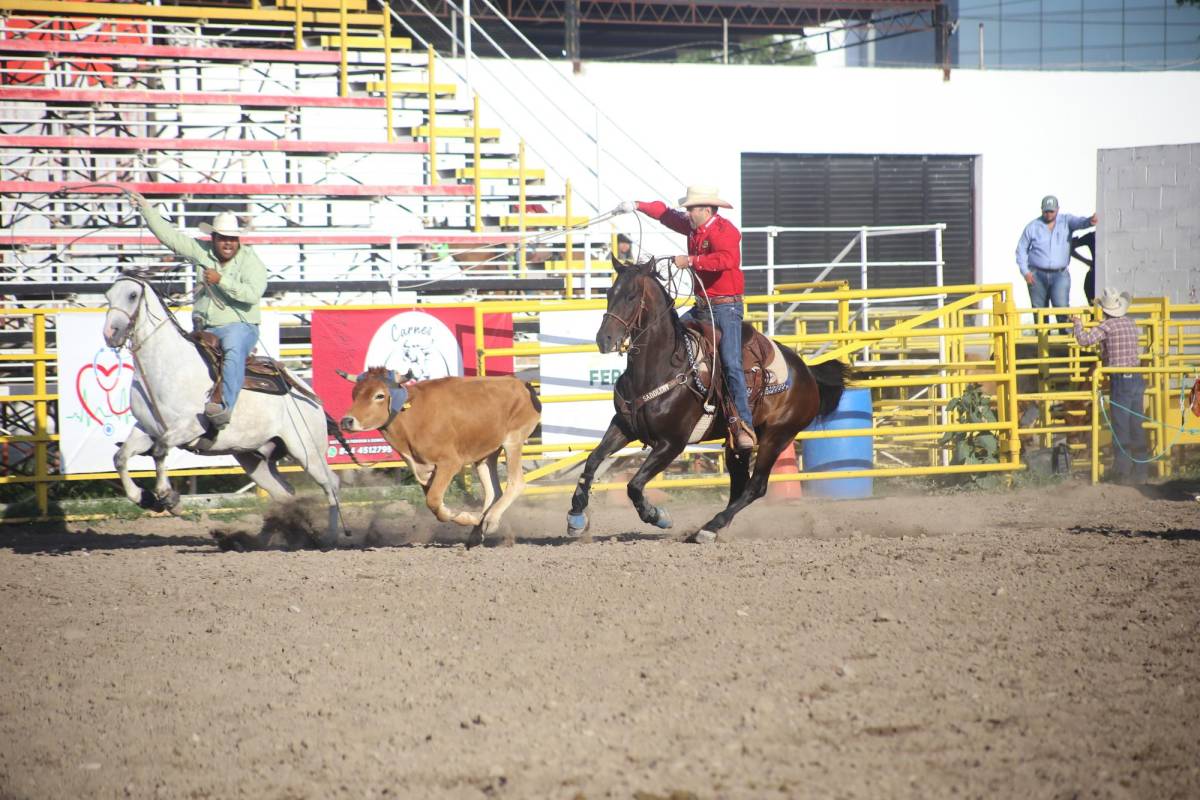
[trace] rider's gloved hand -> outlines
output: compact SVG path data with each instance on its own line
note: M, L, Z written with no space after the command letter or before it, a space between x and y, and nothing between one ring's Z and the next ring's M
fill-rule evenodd
M613 214L623 214L632 213L637 211L636 202L631 200L626 200L618 204L612 211Z

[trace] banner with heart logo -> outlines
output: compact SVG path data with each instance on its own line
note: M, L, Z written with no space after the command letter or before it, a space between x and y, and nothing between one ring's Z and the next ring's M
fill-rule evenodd
M63 470L67 475L114 471L113 457L135 424L129 403L136 369L128 349L114 350L106 346L102 337L104 313L66 313L55 315L59 382L58 423ZM206 457L175 450L167 458L168 467L173 469L202 467L237 466L232 457ZM264 313L260 333L263 345L272 354L278 354L279 323L278 314ZM153 470L153 460L144 456L131 459L132 470ZM184 328L190 330L190 319L185 315L177 315Z

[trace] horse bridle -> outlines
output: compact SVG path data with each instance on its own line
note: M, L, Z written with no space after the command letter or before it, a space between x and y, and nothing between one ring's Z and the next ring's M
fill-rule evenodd
M640 338L646 334L648 329L643 327L640 333L634 336L634 327L639 324L646 307L646 287L643 285L636 313L627 321L618 315L608 310L604 311L604 317L611 317L625 327L625 334L622 340L622 346L619 351L623 353L633 350L633 346ZM673 308L673 304L669 302L664 311L659 313L665 315ZM656 260L660 262L669 260L670 256Z
M634 327L639 323L646 306L644 289L636 312L628 322L618 315L606 310L603 317L611 317L625 327L624 335L621 340L622 343L619 352L624 353L631 349L635 340L633 335ZM638 334L638 338L645 333L645 328Z
M147 304L146 295L147 290L153 291L153 287L148 282L133 276L125 275L124 278L134 281L141 287L141 292L134 310L132 314L119 307L110 306L110 310L117 311L125 315L129 321L124 345L128 346L131 352L136 352L173 317L168 308L166 314L144 338L136 347L131 341L136 323L140 316L142 309Z

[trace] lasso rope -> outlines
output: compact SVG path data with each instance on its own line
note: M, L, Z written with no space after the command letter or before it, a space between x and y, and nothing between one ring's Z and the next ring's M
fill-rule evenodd
M1106 397L1098 390L1097 398L1103 418L1112 435L1112 441L1122 454L1135 463L1144 464L1152 463L1167 457L1171 450L1185 433L1191 435L1200 435L1200 428L1194 428L1171 425L1165 422L1159 423L1150 417L1116 402ZM1148 459L1140 459L1135 457L1127 451L1116 432L1106 406L1106 402L1111 405L1140 419L1139 424L1143 421L1150 421L1176 431L1176 435L1170 444L1166 445L1161 453ZM1186 404L1184 386L1181 382L1180 400L1181 421L1186 418Z
M612 210L590 218L581 223L564 225L534 234L517 235L515 239L517 246L524 247L549 241L573 231L584 230L617 216ZM49 198L74 192L85 192L90 189L107 188L115 190L126 196L134 204L136 193L120 184L111 182L95 182L73 187L64 186L55 190L34 195L34 200L17 201L17 204L35 212L43 211L35 205L38 198ZM467 266L457 265L457 272L432 278L415 284L406 284L405 290L424 288L492 265L496 261L506 258L508 253L501 251L491 257ZM123 226L126 221L139 218L140 212L120 216L116 224L97 227L83 233L60 246L55 253L56 258L61 256L62 252L84 239L95 234ZM471 248L446 251L451 258L472 253L488 251L496 245L486 243ZM16 224L10 226L10 245L17 261L28 270L35 267L22 260L16 247ZM441 264L440 260L422 260L405 268L428 268ZM202 281L193 299L206 289ZM139 239L143 236L144 228L139 225ZM210 300L214 296L209 292Z

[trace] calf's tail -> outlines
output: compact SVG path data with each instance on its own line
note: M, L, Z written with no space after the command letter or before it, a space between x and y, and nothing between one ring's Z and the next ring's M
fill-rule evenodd
M532 404L535 410L540 414L542 410L542 404L531 382L525 382L524 384L528 391L529 392Z

